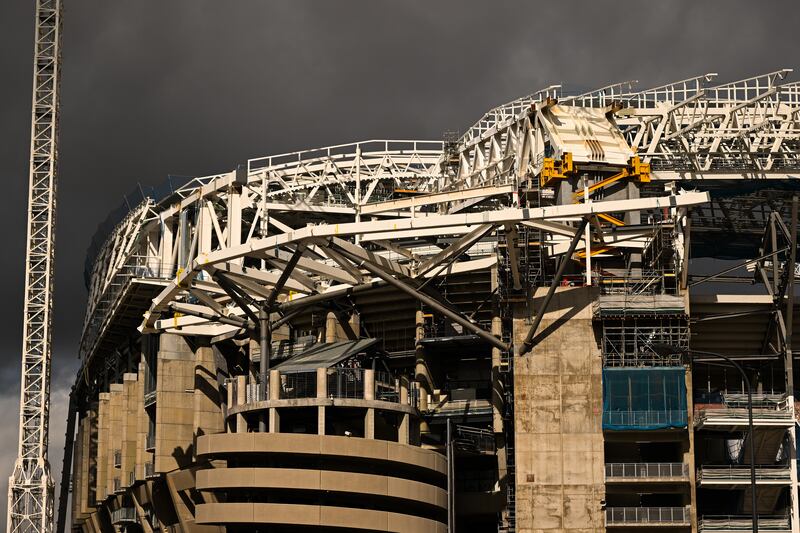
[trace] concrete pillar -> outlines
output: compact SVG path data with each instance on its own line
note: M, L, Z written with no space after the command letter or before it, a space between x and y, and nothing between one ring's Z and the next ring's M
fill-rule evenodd
M331 343L336 342L337 338L336 332L338 320L335 313L329 312L326 317L325 338L325 343Z
M504 390L501 380L500 371L502 354L499 348L492 348L491 365L492 403L492 411L493 415L492 419L493 429L495 433L503 433ZM491 331L493 335L502 336L502 320L498 317L493 317Z
M246 376L239 375L241 376L236 376L236 398L235 405L242 405L246 403ZM241 413L236 415L236 433L247 433L247 425L243 415Z
M401 444L410 444L410 415L407 413L403 413L400 419L400 423L398 427L398 442Z
M433 387L432 382L423 347L418 341L415 350L415 378L419 385L420 392L419 405L419 410L424 412L428 410L428 396L432 393ZM424 338L424 319L422 311L416 311L416 340L419 341Z
M281 379L279 370L270 370L269 377L269 400L276 400L280 399L281 385Z
M399 400L401 405L409 405L409 379L405 376L401 376L399 379Z
M327 398L327 368L316 368L316 397L319 399L323 399ZM324 405L320 405L318 408L318 435L325 435L326 431L325 419L326 415L326 409Z
M688 465L690 488L689 492L690 496L690 513L691 529L693 532L698 531L697 516L696 485L695 456L693 422L693 388L691 367L687 365L685 376L685 382L687 394L687 403L688 409L687 418L688 448L683 455L683 463Z
M281 385L281 379L279 370L270 370L269 379L269 397L270 401L280 399ZM280 415L278 409L273 407L269 409L268 433L280 433Z
M278 408L270 408L269 410L268 433L280 433L280 414Z
M505 441L504 424L503 414L505 409L504 404L504 387L501 377L502 352L497 348L493 348L491 362L492 408L493 415L492 420L493 431L495 435L496 451L498 466L498 479L500 484L501 490L507 490L507 457ZM498 317L494 317L492 321L492 334L502 337L502 320Z
M365 429L365 439L375 439L375 412L374 408L368 408L365 417L365 423L364 427Z
M364 369L364 400L375 400L375 375L373 369Z
M208 345L197 347L195 351L194 383L193 400L193 423L195 436L217 433L225 432L225 421L221 407L222 400L217 379L217 367L213 348ZM197 450L196 439L193 450Z
M355 338L350 340L357 340L360 336L360 316L358 313L354 312L350 317L348 322L351 330Z
M327 398L327 368L316 368L316 398L321 399Z

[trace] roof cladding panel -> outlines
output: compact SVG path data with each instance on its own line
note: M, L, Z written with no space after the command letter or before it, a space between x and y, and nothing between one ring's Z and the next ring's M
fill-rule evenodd
M308 371L323 367L328 368L352 356L364 351L378 343L378 339L362 339L359 340L317 344L275 367L275 369L285 372L302 371Z
M606 115L603 109L557 105L542 109L542 123L547 130L555 147L563 152L571 153L575 161L586 162L598 162L624 166L634 154L617 127Z

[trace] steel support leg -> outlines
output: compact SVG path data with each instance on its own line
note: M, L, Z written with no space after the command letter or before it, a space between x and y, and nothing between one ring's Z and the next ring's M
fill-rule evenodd
M580 240L584 238L584 230L588 222L588 218L583 218L577 229L569 248L559 266L543 302L525 339L517 355L522 356L528 353L533 348L533 340L547 308L559 284L567 265L577 246Z

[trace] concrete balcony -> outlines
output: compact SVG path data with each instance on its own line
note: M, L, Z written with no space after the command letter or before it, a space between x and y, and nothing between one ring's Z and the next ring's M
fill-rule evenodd
M740 394L725 394L721 403L695 403L694 410L694 423L696 429L746 430L748 426L748 413L746 395ZM794 418L784 395L771 395L763 394L753 396L753 420L754 426L763 427L791 427L794 423Z
M702 516L698 522L698 531L703 532L742 533L748 533L753 531L752 520L750 516ZM782 532L791 532L789 517L759 516L758 524L759 531Z
M751 485L750 470L749 465L726 466L714 466L704 465L697 470L697 483L703 487L718 487L747 486ZM787 486L791 484L791 473L789 465L767 466L760 466L756 465L756 485L768 485Z
M135 508L126 506L115 509L111 511L111 521L113 525L117 525L138 523L138 517Z
M289 526L299 529L312 528L351 531L410 531L422 533L444 533L446 529L447 491L447 466L445 457L433 451L395 442L329 435L248 432L212 434L197 437L197 454L201 458L227 460L229 466L199 470L196 476L196 489L202 493L214 496L197 505L196 522L203 525L252 524L252 530L266 524L279 530ZM274 500L252 501L251 493L275 496ZM231 466L244 461L250 466Z
M690 507L612 507L606 509L606 527L622 528L626 527L639 528L666 527L670 528L679 527L687 527L691 526Z
M687 464L679 463L605 463L605 475L606 483L664 483L689 482L689 468Z
M146 462L144 465L145 479L152 479L158 477L159 475L155 470L155 465L151 462Z

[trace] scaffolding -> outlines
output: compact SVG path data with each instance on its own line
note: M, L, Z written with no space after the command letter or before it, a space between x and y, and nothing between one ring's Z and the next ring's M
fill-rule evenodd
M636 367L677 366L683 363L680 353L689 347L689 328L686 319L680 316L668 315L666 316L643 317L637 316L603 320L601 324L602 332L602 348L603 366L608 367ZM654 347L659 345L667 345L675 347L669 354L659 353Z

